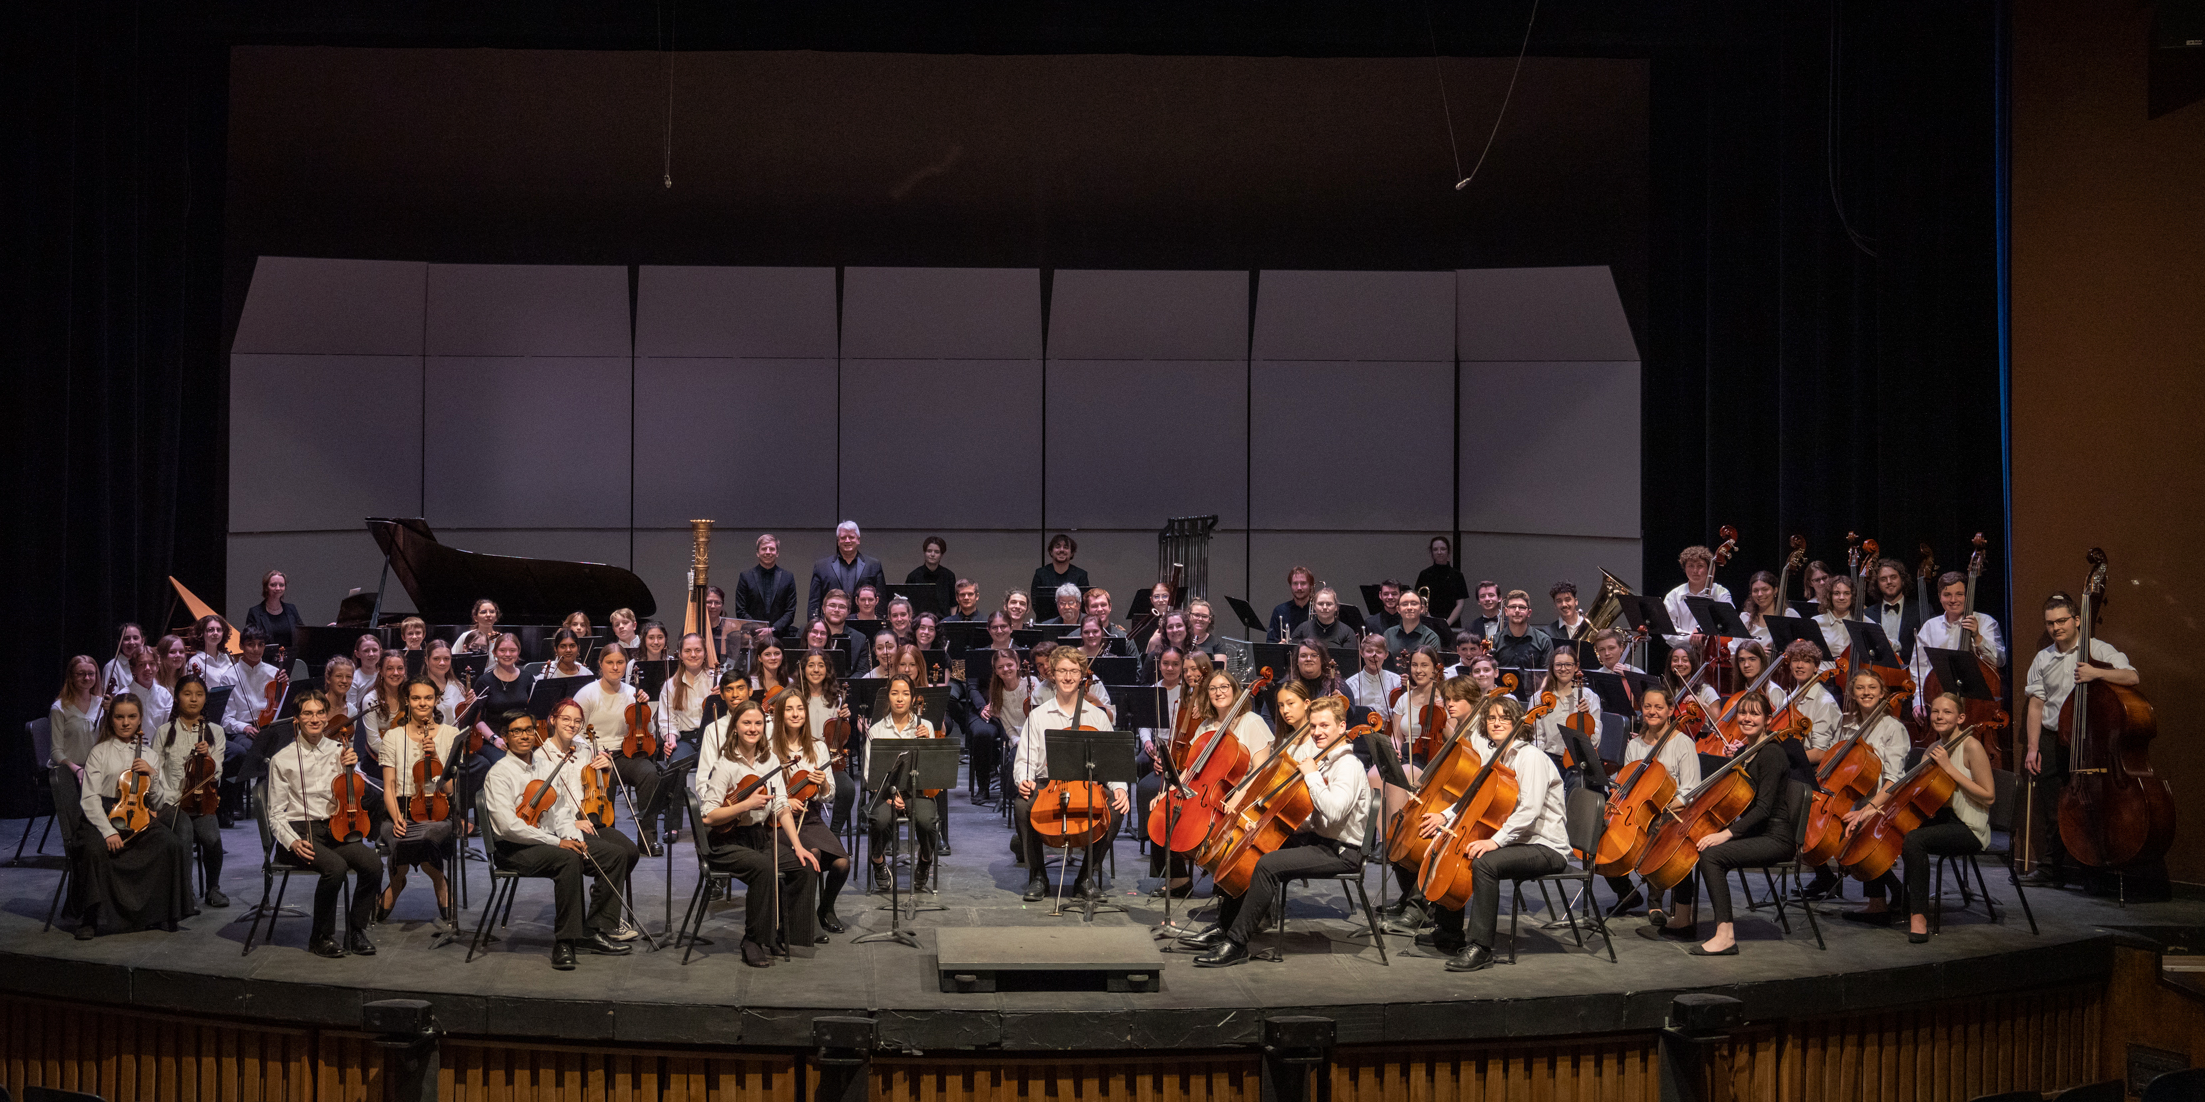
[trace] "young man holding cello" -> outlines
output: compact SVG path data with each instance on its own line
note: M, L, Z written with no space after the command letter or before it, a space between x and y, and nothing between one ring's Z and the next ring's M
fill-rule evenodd
M1257 859L1245 893L1238 897L1220 892L1218 924L1180 941L1185 947L1211 950L1194 961L1196 967L1226 967L1249 960L1247 944L1271 912L1281 880L1355 873L1362 867L1362 844L1371 793L1361 761L1348 751L1327 755L1348 729L1340 699L1328 695L1310 703L1306 716L1315 753L1295 761L1301 783L1307 785L1312 811L1307 822L1278 848Z
M1052 694L1029 711L1019 741L1012 776L1018 795L1014 809L1014 827L1019 833L1029 880L1023 895L1024 901L1038 901L1048 895L1043 856L1044 839L1030 826L1036 795L1047 782L1046 732L1083 726L1107 728L1111 721L1106 710L1091 698L1083 698L1082 687L1088 672L1088 659L1076 647L1057 647L1048 656ZM1099 892L1089 872L1100 867L1101 852L1115 832L1115 821L1098 842L1087 848L1074 880L1076 893L1086 898ZM1131 806L1126 784L1110 783L1110 808L1118 817L1127 813Z
M338 839L331 826L336 804L334 788L339 776L357 766L358 758L347 743L323 738L333 713L332 700L318 689L301 693L294 725L297 738L268 761L270 830L287 863L311 868L318 876L308 950L323 957L340 958L348 952L372 956L377 950L365 933L377 910L382 874L382 863L362 832ZM335 911L348 869L356 876L345 942L341 946L335 935Z
M1518 793L1513 809L1492 836L1469 841L1455 852L1469 862L1473 888L1466 908L1454 909L1432 904L1436 919L1434 946L1452 954L1445 966L1449 972L1479 971L1491 965L1502 880L1537 877L1564 870L1570 850L1566 829L1564 784L1550 757L1522 736L1509 738L1523 720L1523 707L1511 697L1496 693L1480 705L1472 744L1488 763L1513 771ZM1417 827L1425 837L1436 837L1450 825L1456 809L1425 815Z

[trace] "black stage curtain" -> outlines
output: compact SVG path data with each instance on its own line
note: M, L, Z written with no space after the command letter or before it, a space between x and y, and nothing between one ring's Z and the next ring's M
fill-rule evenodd
M14 280L7 378L12 434L9 630L0 633L0 667L10 686L7 745L12 746L23 721L46 714L67 655L111 656L115 623L135 619L157 634L173 574L202 594L221 594L227 521L227 401L219 335L227 55L200 30L210 23L201 5L82 0L19 8L5 51L11 108L6 117L7 262ZM22 771L7 767L0 813L20 795Z
M1717 43L1657 54L1653 72L1649 322L1645 343L1643 513L1646 585L1658 593L1683 580L1675 556L1683 546L1714 543L1719 524L1741 530L1740 556L1723 576L1736 592L1750 569L1779 570L1789 535L1805 535L1812 556L1842 568L1845 533L1855 529L1913 565L1918 542L1931 541L1945 569L1959 568L1965 540L1980 529L1993 543L1978 602L2005 622L2005 512L1999 346L1998 5L1988 2L1729 6L1730 33Z

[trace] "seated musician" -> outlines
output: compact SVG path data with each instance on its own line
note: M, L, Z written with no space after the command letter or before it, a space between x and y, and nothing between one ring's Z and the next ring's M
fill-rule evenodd
M145 710L145 728L150 731L159 729L168 719L174 708L173 690L159 681L160 660L151 648L141 647L131 659L131 675L129 684L119 691L128 691L139 697Z
M415 765L430 751L446 771L431 787L442 790L449 801L456 794L451 769L460 732L438 719L436 688L428 678L416 676L401 686L407 714L403 723L384 730L380 752L382 800L386 814L378 842L390 851L390 875L375 917L378 923L388 917L405 887L408 868L422 867L434 887L438 915L450 914L450 897L444 862L449 852L455 819L415 821L410 811L411 798L425 791L414 784Z
M1065 583L1056 587L1054 594L1056 616L1040 622L1038 626L1050 627L1074 625L1078 623L1081 604L1081 595L1079 587L1070 583Z
M233 688L225 714L218 718L228 735L229 753L226 757L222 804L219 822L227 828L242 811L246 779L241 770L252 758L251 751L259 732L257 720L267 704L267 688L280 671L263 660L267 642L257 630L249 628L239 633L241 656L229 669L229 683Z
M1183 946L1210 950L1193 962L1199 967L1225 967L1249 960L1248 943L1270 914L1282 880L1359 873L1363 864L1362 845L1371 794L1361 764L1353 754L1341 749L1319 764L1347 732L1345 710L1337 698L1327 697L1308 704L1309 748L1295 755L1295 764L1308 790L1313 810L1307 822L1277 848L1258 859L1242 896L1220 895L1218 923L1181 941Z
M1456 630L1454 634L1454 638L1456 662L1446 667L1442 672L1445 677L1467 676L1469 664L1479 656L1487 653L1487 646L1483 636L1464 630Z
M582 736L605 753L622 786L627 787L633 815L654 805L661 778L659 759L639 753L631 756L622 752L628 728L625 709L637 701L639 692L624 683L629 657L618 643L607 643L598 654L599 679L581 687L572 698L582 711ZM658 840L642 830L648 823L638 823L640 848L647 856L657 857L660 853Z
M705 702L713 697L718 677L715 671L707 668L703 635L692 632L682 636L678 666L657 690L655 709L659 737L673 746L668 752L667 767L668 772L692 766L700 751L699 736L704 723ZM671 804L671 787L663 786L658 802L661 811Z
M1159 660L1160 680L1166 694L1165 727L1140 731L1141 744L1136 761L1137 780L1134 804L1140 810L1139 834L1147 837L1150 816L1161 812L1166 773L1157 763L1170 752L1181 707L1193 709L1198 717L1210 704L1202 687L1209 683L1212 669L1205 655L1189 663L1177 649L1167 648ZM1163 847L1151 845L1149 877L1166 879L1166 883L1151 891L1152 898L1173 892L1174 898L1185 898L1191 890L1187 863L1182 855L1173 854L1168 869ZM1277 697L1283 730L1289 721L1298 724L1309 697L1296 682L1287 683L1295 688Z
M500 634L496 627L501 611L496 602L488 598L480 598L474 602L471 612L472 626L461 634L452 644L452 649L459 654L488 653Z
M1811 766L1818 766L1837 738L1837 729L1842 717L1836 698L1822 685L1818 683L1793 698L1792 707L1807 718L1811 724L1809 732L1801 741L1805 759ZM1793 640L1781 655L1790 676L1789 683L1794 689L1819 674L1820 654L1812 643L1804 640ZM1778 704L1792 695L1791 689L1779 694L1770 694Z
M1556 612L1556 619L1543 628L1556 642L1573 642L1585 640L1592 634L1592 623L1581 611L1577 588L1573 582L1564 579L1550 587L1550 600Z
M1538 670L1546 667L1554 649L1553 641L1545 632L1530 623L1530 598L1523 590L1511 590L1503 603L1503 624L1493 639L1492 648L1494 656L1503 668Z
M885 608L885 630L894 637L899 645L915 642L916 618L913 603L906 598L898 596L890 599Z
M780 767L766 736L766 716L760 703L745 699L730 713L727 738L709 769L700 769L694 783L708 836L699 840L709 867L730 873L746 886L745 933L740 949L745 964L761 968L770 966L775 949L802 946L807 951L821 939L816 930L820 859L804 846L781 776L774 775ZM744 782L759 777L769 778L745 798L733 798Z
M350 715L356 717L364 710L363 698L375 687L381 667L382 648L377 637L371 633L362 633L356 640L352 657L354 676L350 689L343 701Z
M973 769L987 773L977 779L978 801L988 801L995 783L1000 782L1006 795L1011 788L1011 764L1034 685L1032 679L1025 675L1015 652L1010 650L974 651L968 661L968 673L973 672L973 663L986 659L985 673L971 681L979 690L976 696L978 702L970 721Z
M1772 747L1755 752L1742 768L1753 784L1753 801L1725 828L1698 840L1700 873L1697 879L1704 884L1714 921L1714 936L1686 950L1694 956L1735 955L1737 951L1729 877L1734 869L1764 867L1788 861L1798 850L1798 840L1793 835L1794 808L1790 801L1797 787L1792 784L1785 756ZM1771 707L1757 697L1741 699L1736 714L1739 730L1749 744L1763 735Z
M1680 730L1663 742L1673 732L1673 691L1663 686L1649 686L1639 691L1638 702L1642 727L1626 745L1623 766L1652 757L1663 766L1676 783L1678 796L1670 806L1681 809L1683 796L1701 782L1699 759L1693 740ZM1673 912L1664 912L1658 905L1648 910L1656 928L1670 925L1673 919L1680 928L1689 928L1693 923L1691 908L1695 898L1692 879L1688 877L1672 890ZM1648 898L1623 875L1604 878L1618 899L1608 912L1609 917L1623 916L1646 904Z
M1314 572L1305 566L1297 565L1290 569L1288 576L1290 598L1278 604L1272 611L1268 620L1267 641L1281 643L1291 640L1295 631L1310 619L1312 598L1318 583Z
M941 841L938 805L933 798L920 796L920 789L912 787L906 767L899 766L884 784L869 814L871 829L871 873L876 890L889 891L891 872L885 858L891 847L896 813L907 812L921 850L911 878L915 892L932 883L931 876ZM887 686L889 714L875 721L865 736L863 775L871 778L875 741L881 738L939 738L933 725L918 712L920 683L910 676L894 673ZM931 780L922 776L919 784L944 790L955 782L954 776Z
M1194 598L1189 600L1187 608L1188 620L1191 632L1188 645L1191 649L1200 651L1214 659L1218 657L1220 645L1214 633L1215 621L1211 606L1204 598Z
M1400 619L1398 624L1385 630L1384 639L1389 654L1397 656L1419 649L1428 648L1436 654L1444 648L1444 643L1430 625L1424 622L1424 601L1421 595L1411 591L1402 593L1397 602Z
M893 633L883 630L871 638L863 676L870 677L887 677L893 674L894 655L899 644Z
M1090 584L1089 577L1084 568L1072 564L1077 551L1077 543L1070 535L1059 533L1051 538L1047 547L1048 561L1035 569L1030 587L1033 592L1053 591L1061 585L1070 584L1078 588L1085 588Z
M1686 575L1686 582L1675 587L1664 598L1665 610L1681 634L1667 637L1672 647L1688 641L1701 647L1711 637L1704 632L1686 601L1686 597L1704 597L1723 603L1732 603L1733 599L1727 588L1712 579L1714 553L1705 545L1694 545L1684 549L1679 556L1679 562Z
M1088 671L1088 662L1076 648L1058 647L1047 652L1050 693L1029 710L1020 739L1012 776L1019 795L1014 811L1014 824L1023 838L1024 859L1030 878L1022 898L1036 902L1048 894L1043 859L1044 841L1030 828L1035 794L1048 781L1047 731L1073 728L1076 713L1081 725L1107 729L1111 721L1099 702L1083 697L1080 686ZM1100 893L1090 874L1101 867L1101 855L1115 831L1115 826L1084 855L1073 878L1077 895L1093 897ZM1131 809L1127 784L1112 781L1110 807L1121 817Z
M609 843L580 810L582 791L578 769L591 767L587 745L579 742L580 710L564 700L552 712L553 737L549 741L528 712L517 711L506 714L507 755L493 765L484 782L482 811L491 817L498 840L496 861L524 876L546 878L554 882L555 920L552 965L557 970L573 970L578 946L598 955L626 955L632 948L607 935L620 929L620 902L614 886L624 882L636 856L633 847ZM519 814L530 781L545 780L551 794L537 825L529 825ZM587 913L583 907L582 882L585 872L594 878Z
M1398 599L1407 587L1399 581L1388 579L1378 583L1381 610L1377 615L1373 632L1382 636L1385 630L1399 624Z
M580 664L582 636L577 634L572 628L562 627L553 636L553 658L540 671L537 676L541 679L587 676L590 671Z
M1901 721L1884 709L1862 739L1880 763L1879 792L1902 776L1910 746L1910 738ZM1852 738L1862 730L1862 718L1875 711L1886 695L1886 686L1873 670L1861 669L1854 672L1848 683L1842 717L1832 744ZM1802 898L1812 901L1826 898L1841 882L1834 862L1817 871L1801 892ZM1839 586L1832 584L1833 598L1840 590Z
M1973 732L1960 742L1957 754L1948 753L1942 744L1959 729L1966 705L1962 697L1950 692L1938 695L1929 707L1928 724L1937 741L1925 753L1927 759L1948 773L1955 786L1946 804L1922 825L1906 834L1903 842L1904 896L1898 901L1909 918L1909 943L1928 942L1932 857L1970 857L1983 851L1989 841L1989 810L1996 795L1987 754ZM1893 920L1887 895L1902 888L1899 878L1889 871L1865 886L1866 905L1862 911L1844 914L1850 920L1885 926ZM1881 810L1892 793L1889 787L1844 817L1849 833L1867 822Z
M1006 593L999 610L1008 620L1013 629L1031 627L1033 613L1030 594L1024 590L1013 589Z
M1374 633L1365 635L1358 645L1361 666L1345 683L1353 705L1374 710L1377 714L1376 722L1383 724L1391 718L1391 707L1403 682L1400 674L1384 667L1388 651L1384 637Z
M366 836L338 842L329 825L335 810L334 785L340 775L358 765L358 758L349 744L324 737L334 713L335 698L316 689L301 693L294 725L296 737L269 760L269 827L284 861L310 868L318 875L308 949L319 957L338 958L347 954L374 955L377 949L365 933L377 913L383 864ZM335 936L336 909L348 870L356 880L343 944ZM372 799L372 790L362 784L363 792Z
M1468 908L1459 910L1436 906L1434 946L1452 954L1444 967L1450 972L1476 971L1490 966L1502 880L1546 875L1564 870L1570 849L1566 831L1564 788L1548 756L1519 739L1510 749L1504 763L1516 773L1519 790L1515 808L1492 837L1470 842L1465 851L1469 859L1474 886ZM1483 729L1470 737L1481 756L1490 759L1521 720L1525 709L1511 697L1497 696L1483 702L1474 723ZM1424 817L1418 828L1426 837L1436 836L1452 822L1453 806Z
M1310 700L1325 695L1348 696L1347 684L1339 677L1337 666L1329 650L1319 640L1304 638L1294 643L1292 679L1299 682Z
M786 652L777 639L769 636L753 652L750 667L750 683L753 694L758 697L763 705L767 704L782 692L794 679L794 671Z
M178 679L176 703L172 717L153 733L160 774L159 787L173 804L183 802L188 764L193 757L203 753L211 759L218 777L224 764L226 739L220 729L202 714L208 695L205 684L196 676L187 673ZM216 816L195 814L178 805L173 811L172 825L186 846L196 845L207 888L204 901L211 908L226 908L229 902L221 887L224 847Z
M1553 709L1534 722L1535 743L1550 756L1564 776L1566 788L1571 791L1583 785L1584 762L1573 759L1564 738L1571 716L1589 716L1588 742L1598 750L1601 706L1596 695L1585 687L1574 649L1557 648L1549 658L1547 679L1541 693L1553 693L1555 698Z
M1807 564L1805 582L1808 597L1814 604L1818 612L1826 608L1828 603L1828 584L1833 575L1828 565L1821 560L1812 560Z
M1154 677L1154 661L1166 648L1178 651L1182 657L1189 651L1192 629L1186 611L1174 609L1163 613L1155 630L1150 633L1145 652L1149 659L1149 672Z
M162 788L158 765L140 749L142 708L134 694L123 693L109 699L95 729L95 740L80 768L79 804L84 816L101 841L80 849L71 901L77 908L77 940L88 940L100 933L117 933L153 928L175 931L178 920L198 912L191 900L188 843L183 835L158 818L136 834L125 836L108 816L119 801L122 782L133 774L144 774L149 812L173 802L173 795ZM85 667L97 671L87 657Z
M979 609L979 584L971 579L959 578L955 585L953 606L943 618L943 622L974 622L986 619Z
M1759 571L1750 576L1746 603L1740 611L1742 621L1747 625L1751 638L1765 646L1773 645L1773 635L1766 622L1771 617L1797 617L1797 613L1788 607L1777 591L1778 577L1767 571Z
M1411 750L1424 733L1425 709L1436 706L1444 711L1439 690L1441 681L1440 664L1437 652L1427 648L1418 648L1408 653L1408 677L1394 692L1383 712L1391 717L1386 728L1398 758L1409 768L1421 763L1412 760ZM1374 767L1370 776L1371 784L1378 784L1378 778Z
M1355 632L1339 619L1339 595L1332 587L1321 587L1316 590L1311 600L1309 617L1292 630L1291 640L1313 639L1326 648L1345 649L1355 646Z
M1594 641L1594 653L1602 671L1613 674L1644 673L1627 661L1629 635L1618 629L1610 629L1599 634Z
M208 615L198 620L198 630L193 640L198 646L188 668L194 669L206 682L211 690L234 683L238 668L236 659L229 654L225 645L229 637L229 626L220 616Z
M2076 684L2102 680L2109 685L2134 687L2141 677L2126 655L2104 639L2092 637L2088 654L2081 654L2081 617L2074 598L2057 592L2044 602L2044 624L2052 643L2036 653L2024 677L2023 694L2027 701L2023 729L2028 737L2023 763L2037 789L2030 803L2033 822L2029 837L2042 850L2037 870L2022 882L2033 885L2059 886L2069 873L2065 844L2058 828L2058 810L2068 774L2067 749L2060 727L2065 704Z
M1419 867L1410 863L1395 863L1393 869L1399 895L1381 911L1389 932L1416 934L1429 918L1429 903L1422 898L1418 882ZM1474 679L1457 675L1440 682L1439 695L1444 704L1450 735L1475 712L1486 693ZM1411 792L1384 785L1375 768L1368 775L1373 788L1382 794L1384 802L1379 812L1388 822ZM1404 774L1413 786L1421 787L1425 763L1411 763L1404 754ZM1464 743L1474 751L1482 744L1465 736ZM1432 939L1427 934L1422 943L1429 945Z
M781 696L770 711L768 741L775 763L797 762L793 772L812 772L820 778L820 793L808 799L790 798L789 808L798 825L798 842L812 853L820 866L816 919L819 928L827 933L842 933L846 928L835 912L835 902L851 871L851 857L837 835L828 826L824 809L833 805L839 780L834 755L819 732L822 728L811 720L811 709L804 694L792 692ZM785 776L781 782L785 791L793 777Z
M861 675L871 664L870 642L856 630L848 625L851 603L850 595L839 589L829 589L821 602L820 621L824 623L826 639L823 645L842 649L849 658L852 676Z
M1851 577L1844 575L1834 575L1829 578L1821 604L1822 612L1814 617L1813 621L1822 630L1826 646L1833 658L1842 658L1850 646L1850 635L1845 626L1846 621L1860 619L1856 603L1855 584Z
M103 666L98 667L96 684L98 695L105 696L130 690L129 685L133 678L135 657L140 653L148 649L143 628L134 622L125 622L120 625L115 655ZM148 729L158 726L150 723Z
M1696 644L1685 642L1674 647L1667 658L1665 685L1681 698L1685 689L1701 666L1701 656ZM1720 704L1720 697L1707 682L1709 678L1703 677L1690 696L1712 717Z
M2003 668L2007 654L1996 619L1983 612L1966 612L1966 574L1955 571L1943 573L1938 580L1937 595L1943 614L1921 625L1917 632L1910 670L1917 685L1926 685L1931 671L1928 650L1933 649L1961 649L1963 632L1972 634L1972 652L1995 670ZM1917 717L1927 717L1927 704L1918 695L1913 706Z
M1085 590L1082 600L1081 617L1099 617L1107 635L1114 639L1126 639L1125 628L1113 621L1114 611L1113 599L1108 589L1098 586ZM1114 653L1131 654L1130 641Z

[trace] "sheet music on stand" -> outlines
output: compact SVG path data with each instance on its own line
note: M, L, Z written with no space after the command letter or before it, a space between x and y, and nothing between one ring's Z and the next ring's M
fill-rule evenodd
M1123 784L1129 792L1137 779L1136 755L1138 738L1135 732L1050 729L1043 731L1048 780L1073 783L1090 781L1102 785ZM1091 922L1097 911L1127 912L1125 907L1088 898L1083 903L1085 920ZM1050 916L1061 916L1063 888L1071 863L1068 857L1059 867L1058 902ZM1110 846L1110 835L1096 845ZM1099 870L1088 869L1090 875Z

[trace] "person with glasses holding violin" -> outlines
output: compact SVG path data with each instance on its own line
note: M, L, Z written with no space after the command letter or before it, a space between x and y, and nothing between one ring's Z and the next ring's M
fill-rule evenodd
M383 863L364 835L338 840L330 825L336 809L335 784L340 776L356 767L359 759L348 743L324 737L337 710L331 697L316 689L301 693L294 725L296 737L268 761L269 828L279 851L277 860L311 869L317 876L308 951L323 957L338 958L347 954L374 955L377 949L365 932L377 914ZM336 907L349 871L355 878L346 938L341 945L335 936Z

